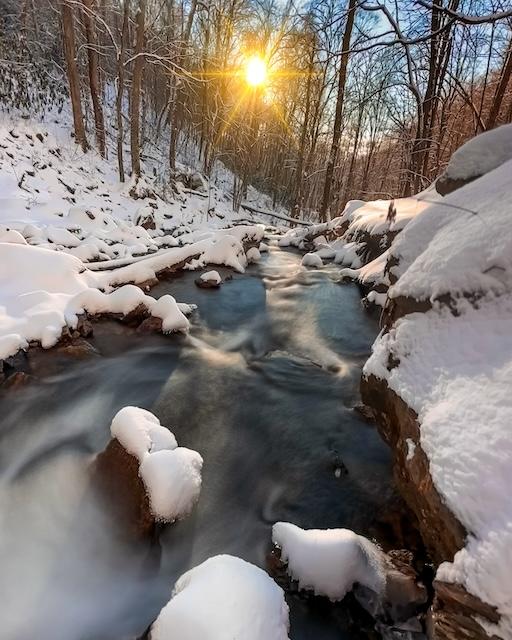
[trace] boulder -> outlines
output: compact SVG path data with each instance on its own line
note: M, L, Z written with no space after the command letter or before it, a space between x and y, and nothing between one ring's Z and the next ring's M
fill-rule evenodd
M103 504L124 537L131 541L154 537L158 530L157 524L151 510L148 496L142 480L139 474L139 462L136 457L126 451L117 439L113 438L104 450L96 458L91 467L91 477L96 490Z

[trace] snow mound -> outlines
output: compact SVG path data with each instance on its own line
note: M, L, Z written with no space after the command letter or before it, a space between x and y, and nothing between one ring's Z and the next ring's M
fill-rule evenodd
M484 175L512 159L512 123L488 131L471 139L454 152L444 172L445 177L456 180L467 180Z
M222 281L220 274L216 271L215 270L211 270L201 275L200 278L203 281L208 282L212 282L216 284L220 284Z
M153 515L159 520L166 522L172 522L188 515L199 497L201 486L202 457L195 451L178 446L175 436L171 431L161 425L157 417L150 412L136 407L126 406L118 412L111 423L111 435L118 440L126 451L137 458L140 464L139 472L147 491Z
M175 585L171 600L162 610L151 629L152 640L273 640L288 640L289 614L282 589L261 569L234 556L220 555L211 558L181 576Z
M65 326L73 330L77 327L79 315L86 313L93 315L107 313L125 315L142 305L151 314L162 319L162 331L187 331L189 323L172 296L166 295L157 300L144 294L140 288L127 284L107 294L99 290L109 288L109 282L114 276L109 274L104 278L87 270L79 259L66 254L24 244L12 243L0 243L0 358L10 357L33 341L39 342L46 349L57 343Z
M246 254L248 262L251 263L256 263L260 261L261 259L261 255L259 250L255 247L250 247L252 248L249 248Z
M321 268L323 264L321 257L315 253L306 253L302 259L301 264L306 267Z
M278 522L273 526L272 540L281 550L282 560L288 564L287 569L292 578L298 581L300 588L311 590L317 595L325 596L334 601L342 600L356 583L367 587L376 593L381 594L386 586L384 554L370 541L348 529L304 530L290 523Z
M425 214L416 218L396 239L390 251L390 255L398 265L392 268L392 273L400 279L389 291L391 297L408 296L418 299L434 299L446 293L453 295L474 292L490 292L499 295L512 289L512 235L510 231L510 213L512 206L512 192L510 188L510 177L512 173L512 159L485 176L484 176L451 193L442 201L429 207Z

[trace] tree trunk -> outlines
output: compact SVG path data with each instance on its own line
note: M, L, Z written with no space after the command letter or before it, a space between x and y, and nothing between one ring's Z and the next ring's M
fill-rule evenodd
M486 129L488 130L494 127L498 118L504 95L512 73L512 38L511 36L508 46L506 55L500 75L499 81L494 94L490 111L486 123Z
M139 3L136 18L136 37L135 56L132 80L132 88L130 106L130 121L131 133L130 140L132 171L132 175L139 178L141 174L140 153L140 110L142 79L144 64L143 50L144 46L145 12L145 0L139 0Z
M83 118L80 90L80 80L75 57L76 55L73 14L71 6L64 0L61 2L61 12L64 52L66 61L66 65L73 116L74 126L75 140L81 147L85 153L88 148Z
M174 172L176 159L177 139L179 135L182 106L182 92L179 83L175 81L174 97L171 112L170 123L171 121L170 138L169 161L170 170ZM192 2L180 47L178 58L178 64L185 67L185 56L189 41L193 23L197 7L197 0L192 0Z
M322 221L327 221L331 202L331 192L334 169L338 153L341 134L341 127L347 70L350 52L350 44L356 9L356 0L349 0L347 18L342 42L340 68L338 82L338 89L335 116L333 137L326 169L322 202L320 214Z
M117 65L118 71L116 101L117 140L117 153L119 177L121 183L125 181L123 150L124 134L124 128L122 112L122 105L124 89L124 72L125 74L124 63L128 27L128 23L130 7L130 0L125 0L123 11L123 20L121 34L121 44L118 56Z
M100 97L101 91L98 50L98 46L95 27L93 18L95 7L95 0L82 0L85 8L83 14L84 18L85 34L87 43L89 84L94 116L97 145L101 156L105 158L105 129L102 105Z
M305 151L307 135L309 124L311 105L311 88L313 76L316 47L314 43L314 37L312 37L310 55L308 63L307 76L306 83L305 110L300 139L298 160L296 169L295 196L293 204L291 208L291 216L299 219L303 206L304 178L304 169Z

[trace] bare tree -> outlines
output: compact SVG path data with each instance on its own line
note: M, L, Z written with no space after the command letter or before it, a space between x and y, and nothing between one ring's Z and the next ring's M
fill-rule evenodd
M331 194L334 169L338 154L341 135L342 118L347 70L350 52L350 45L356 10L356 0L349 0L347 15L341 50L339 75L338 76L338 89L337 94L333 136L326 168L323 194L320 212L320 216L321 220L326 220L328 216L331 202Z
M61 15L63 39L63 45L66 63L67 76L72 107L74 125L75 139L85 153L88 149L88 145L86 136L81 102L80 85L80 79L76 59L75 33L74 28L73 10L71 5L66 0L62 0L61 5Z
M139 0L136 16L136 40L134 53L131 97L130 106L130 143L132 170L132 175L139 178L141 174L140 149L140 113L142 81L144 66L145 17L146 8L145 4L145 0Z
M89 85L94 116L97 146L102 157L105 157L105 129L101 93L100 72L99 65L98 44L96 34L96 28L94 20L95 10L95 0L82 0L84 7L83 17L87 47Z

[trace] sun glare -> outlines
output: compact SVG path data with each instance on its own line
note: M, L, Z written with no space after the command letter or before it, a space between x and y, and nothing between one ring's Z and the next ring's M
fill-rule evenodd
M254 55L248 59L246 63L245 74L246 82L251 86L255 87L263 84L267 77L267 66L265 60L258 55Z

